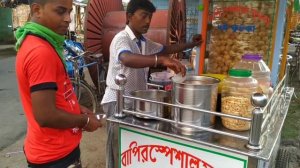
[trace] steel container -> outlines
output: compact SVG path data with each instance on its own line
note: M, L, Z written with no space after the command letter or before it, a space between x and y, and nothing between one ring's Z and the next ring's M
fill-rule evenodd
M138 100L134 100L133 103L133 107L135 111L149 115L155 116L158 117L162 117L166 118L166 117L170 116L170 111L168 107L163 105L149 102ZM135 97L163 102L170 103L171 101L171 92L169 92L161 90L150 89L148 90L139 90L131 92L131 95ZM148 119L149 117L139 115L135 115L138 117Z
M220 80L212 77L202 76L187 76L185 80L181 82L173 82L172 97L172 103L186 107L190 107L212 111L216 110L217 99L218 89L218 84ZM215 116L210 114L185 109L173 108L172 117L173 120L193 125L207 127L213 127L215 120ZM185 135L196 135L194 134L201 131L201 130L190 127L183 126L178 124L173 124L176 131L181 133Z

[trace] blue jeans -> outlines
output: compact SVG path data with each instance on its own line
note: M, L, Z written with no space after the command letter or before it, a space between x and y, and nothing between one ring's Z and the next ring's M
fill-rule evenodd
M51 162L43 164L38 164L30 163L28 160L28 168L82 168L82 167L80 159L80 150L78 145L70 154L69 154L63 158L56 161ZM26 153L25 154L26 156Z

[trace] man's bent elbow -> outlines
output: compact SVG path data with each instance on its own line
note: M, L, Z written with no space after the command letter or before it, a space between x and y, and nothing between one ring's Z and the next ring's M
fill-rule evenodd
M50 123L47 119L37 119L36 117L36 120L37 124L41 127L50 127L51 124Z
M127 56L120 55L119 60L124 66L129 67L130 67L130 61L125 57Z
M51 117L47 116L35 116L35 120L40 127L51 127L52 123L52 121Z

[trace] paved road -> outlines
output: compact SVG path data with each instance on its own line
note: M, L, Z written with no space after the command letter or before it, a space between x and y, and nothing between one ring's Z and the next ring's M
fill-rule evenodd
M0 138L0 151L6 147L14 143L24 135L26 130L26 122L20 102L18 95L18 91L16 82L15 69L15 53L13 48L8 49L7 46L4 50L0 45Z

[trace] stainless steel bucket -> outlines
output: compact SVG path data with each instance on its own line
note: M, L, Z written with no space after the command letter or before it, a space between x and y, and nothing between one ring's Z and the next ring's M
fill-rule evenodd
M207 110L214 111L216 110L216 106L218 89L218 84L220 80L211 77L203 76L187 76L183 82L173 82L172 99L172 103L183 106L190 107ZM215 120L215 116L208 114L195 111L176 108L174 108L172 113L172 117L174 120L193 125L207 127L213 127ZM179 132L185 135L194 135L201 130L190 127L183 126L178 124L174 124L174 128L176 129L176 132Z
M149 115L161 117L165 117L169 115L170 112L169 108L163 105L154 103L137 100L134 100L133 106L135 111ZM148 90L139 90L131 92L131 95L135 97L146 99L169 103L171 102L171 93L166 91L160 90L150 89ZM142 116L140 115L136 115L137 117L144 118L148 119L149 117Z

